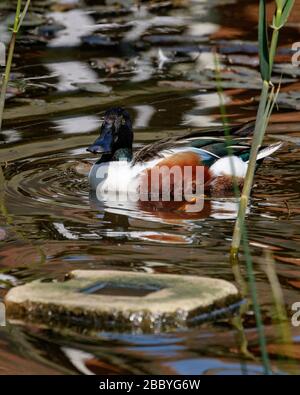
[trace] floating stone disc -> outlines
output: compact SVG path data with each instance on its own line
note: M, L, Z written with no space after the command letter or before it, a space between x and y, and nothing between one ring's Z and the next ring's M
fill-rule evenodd
M230 312L237 307L240 300L237 288L232 284L224 280L202 277L197 277L181 275L153 274L113 271L78 270L71 272L69 279L64 282L44 282L39 280L11 289L6 296L7 318L14 318L51 325L65 325L106 330L156 332L191 326L216 317L217 315Z

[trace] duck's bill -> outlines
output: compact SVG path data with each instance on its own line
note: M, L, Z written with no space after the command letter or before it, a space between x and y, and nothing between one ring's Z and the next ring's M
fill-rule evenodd
M102 146L94 144L93 144L87 148L87 151L94 154L107 153Z
M87 151L96 154L102 153L102 154L106 153L110 153L111 151L113 141L113 137L111 128L107 127L105 126L107 125L103 125L101 129L101 135L96 139L94 143L87 148Z

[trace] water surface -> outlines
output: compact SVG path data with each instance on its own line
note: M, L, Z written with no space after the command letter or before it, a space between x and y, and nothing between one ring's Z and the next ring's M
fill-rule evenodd
M187 216L175 210L155 210L151 207L110 207L95 200L89 191L86 174L88 167L95 160L85 149L97 136L104 111L111 105L125 105L133 116L136 147L163 137L222 124L220 113L220 98L216 92L213 51L217 50L220 54L223 95L229 122L233 124L255 118L260 85L255 28L257 15L253 2L228 0L176 2L143 2L139 9L131 0L121 7L94 1L79 2L75 1L60 1L42 8L38 4L34 5L18 43L0 147L5 183L0 195L1 203L5 205L7 214L0 216L0 282L0 297L12 286L36 279L62 279L67 272L76 269L101 269L208 276L237 282L227 257L238 204L231 199L207 200L203 211L196 216ZM151 335L57 330L13 323L0 331L0 373L70 373L93 374L122 373L227 374L261 374L264 370L260 356L258 336L251 306L244 317L244 332L228 320L218 320L184 332ZM271 159L266 160L256 175L248 218L249 235L260 304L262 311L272 368L275 373L294 373L299 363L300 329L290 327L294 344L292 350L281 344L280 329L274 320L274 306L271 285L266 272L265 251L273 251L276 272L281 285L289 318L292 303L299 301L300 276L299 271L299 145L300 117L298 111L299 68L290 70L291 45L299 35L300 7L297 3L288 25L284 31L278 57L278 70L274 75L275 82L282 78L282 95L268 130L267 142L285 141L284 147ZM3 0L0 4L1 39L7 40L6 28L13 8ZM245 355L240 350L247 338L249 354ZM241 256L241 273L246 278L245 262Z

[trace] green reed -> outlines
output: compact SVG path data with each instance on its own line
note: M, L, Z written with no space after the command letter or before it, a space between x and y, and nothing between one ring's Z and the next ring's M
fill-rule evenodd
M9 44L8 53L5 70L2 80L0 98L0 132L2 128L3 115L5 103L6 94L9 81L13 58L16 41L17 36L24 19L27 13L31 0L26 0L25 6L22 11L22 0L17 0L16 10L10 43Z
M271 81L272 70L278 42L279 31L285 24L293 7L294 0L275 0L276 6L271 26L272 31L271 40L269 46L269 32L266 13L266 0L259 0L259 7L258 39L259 45L260 70L262 79L262 88L255 126L248 167L243 189L241 196L238 215L234 229L231 247L231 256L234 257L239 251L242 235L243 225L245 221L246 211L252 186L256 164L256 160L259 149L263 141L268 122L274 106L274 100L278 92L274 94L274 87Z
M272 373L269 359L261 311L257 295L257 290L253 268L253 264L249 244L246 226L245 222L242 225L242 233L241 237L243 244L243 249L246 261L247 283L245 281L241 272L239 260L237 255L230 261L234 277L238 285L241 296L247 300L247 303L241 305L238 315L232 320L232 324L237 330L240 343L240 351L246 358L255 359L254 355L249 352L247 338L244 332L242 318L248 309L249 310L251 300L255 316L256 324L263 367L265 375ZM232 142L232 137L228 125L228 121L223 97L223 93L219 60L217 54L215 54L214 63L215 63L216 81L217 90L220 102L220 112L224 129L224 133L228 154L232 159L233 151L231 146ZM235 176L235 169L232 161L230 161L231 171L233 175L233 188L236 199L238 199L240 194L239 188L237 184L237 180Z
M271 27L273 30L270 47L268 39L268 29L266 13L266 0L260 0L259 5L259 12L258 35L259 47L260 69L262 80L262 87L259 105L256 120L248 167L244 185L240 199L239 210L234 229L231 247L231 263L235 274L238 274L238 279L242 278L240 271L237 253L238 253L242 241L245 256L247 273L250 294L255 315L261 353L265 374L271 373L271 368L268 356L267 347L262 317L258 299L256 284L246 227L245 218L256 166L256 160L259 149L263 141L266 129L275 103L279 92L280 86L276 90L271 81L271 78L274 60L277 47L279 31L285 24L293 7L294 0L276 0L276 8ZM242 291L247 292L245 285L242 281Z
M266 250L265 253L264 266L264 270L267 276L270 285L273 298L274 310L273 316L274 324L278 326L279 332L280 330L279 337L283 344L287 345L292 347L292 336L290 327L290 323L287 312L285 306L284 296L278 276L276 270L274 258L272 253L270 250Z

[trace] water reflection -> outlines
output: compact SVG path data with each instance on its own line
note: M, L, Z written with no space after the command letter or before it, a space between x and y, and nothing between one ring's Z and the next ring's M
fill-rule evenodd
M126 25L133 27L124 35L124 40L129 42L138 40L144 33L152 28L157 27L176 27L184 26L188 21L187 17L169 16L153 16L148 12L146 7L140 6L134 14L133 20Z
M215 359L207 358L199 359L192 359L173 362L167 365L177 373L175 374L186 375L234 375L247 374L252 375L263 374L264 372L263 368L255 363L251 364L248 363L246 372L242 364L236 363L225 362Z
M94 373L86 366L90 360L92 360L95 358L94 355L86 352L69 347L62 347L61 349L72 364L77 370L79 372L82 374L87 375L93 375L96 373Z
M86 35L93 33L97 28L94 24L94 19L85 11L78 9L65 12L54 12L47 14L47 17L52 18L55 22L64 26L64 29L56 33L56 36L49 42L48 46L53 48L58 47L75 47L81 45L81 38Z
M224 93L221 101L218 93L207 93L193 96L192 99L195 101L196 105L193 109L184 114L183 119L183 124L193 126L199 127L203 127L209 125L209 126L220 125L220 121L216 121L214 116L210 115L212 109L220 108L220 104L223 102L225 106L230 100Z
M14 129L10 129L6 130L2 130L0 134L1 135L3 136L5 143L13 143L19 141L21 137L21 135L19 131Z
M66 134L70 134L81 133L85 132L85 133L94 131L100 128L101 121L99 117L92 115L89 116L80 116L72 118L62 119L58 119L53 122L58 126L54 126L53 129L57 129Z
M98 79L97 73L90 67L86 63L78 61L68 61L70 62L47 63L47 67L50 71L52 73L58 77L58 82L56 85L57 90L62 92L79 90L76 84L81 83L97 83Z
M131 79L131 82L137 83L145 81L148 81L152 76L154 74L155 70L151 63L149 59L140 59L136 58L134 62L134 70L133 72L134 74Z
M134 120L133 127L134 128L144 128L148 127L151 121L151 119L155 112L155 108L153 106L149 105L140 105L136 106L133 106L133 108L136 112L137 113Z
M238 212L238 202L235 198L215 199L205 199L201 210L196 212L190 212L188 207L189 203L185 202L163 201L127 201L123 199L119 201L115 199L99 200L94 191L90 195L90 204L93 210L97 210L101 213L105 212L106 215L100 219L107 220L109 215L115 215L115 221L109 218L109 222L114 222L119 219L121 220L120 225L133 228L140 227L146 228L154 226L149 223L168 224L185 227L188 223L191 231L195 225L195 232L198 231L197 227L198 221L202 221L210 217L218 220L235 219ZM167 234L163 232L137 232L131 231L126 235L131 238L139 238L147 240L175 243L192 243L194 238L176 234ZM161 228L156 226L159 230Z

